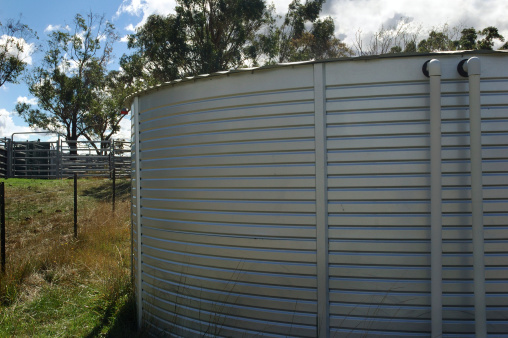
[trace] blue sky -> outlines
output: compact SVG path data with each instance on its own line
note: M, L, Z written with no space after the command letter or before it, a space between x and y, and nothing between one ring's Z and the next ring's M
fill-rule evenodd
M433 27L439 27L446 23L452 26L483 28L492 25L497 27L508 40L508 21L506 17L508 10L508 0L332 0L328 0L323 9L323 16L329 15L334 18L336 26L336 35L349 44L353 44L358 31L361 31L364 42L383 25L386 27L395 24L404 16L415 28L420 27L420 32L424 33ZM72 25L72 20L77 13L85 14L91 11L96 14L102 14L116 26L119 37L123 37L133 32L134 28L142 24L149 15L154 13L165 14L172 12L175 6L175 0L91 0L79 1L57 0L0 0L0 21L3 22L8 19L17 19L21 14L21 21L37 31L41 43L47 41L47 27L63 27L67 24ZM7 83L0 88L0 137L9 137L13 132L30 131L25 122L15 114L14 108L18 100L33 101L24 83L15 85ZM123 54L128 52L125 42L120 41L115 44L114 54L117 60ZM291 0L279 0L274 2L278 12L283 14ZM130 121L125 119L120 137L128 138ZM36 53L32 58L32 65L42 58L42 53ZM112 67L118 67L115 62Z
M74 16L78 13L86 14L91 11L98 14L104 14L106 18L114 23L119 35L123 36L130 33L124 29L129 25L124 23L130 19L131 15L116 16L117 11L122 2L108 0L74 1L50 0L43 1L31 0L0 0L0 19L3 23L7 19L17 19L21 16L21 21L37 32L40 41L43 45L48 36L47 29L51 25L65 27L68 23L71 27ZM15 105L19 98L33 99L30 95L25 84L7 84L0 88L0 137L10 137L13 132L29 131L27 124L13 112ZM127 52L126 43L118 41L115 46L115 54L117 58ZM32 56L32 64L36 64L38 59L42 58L42 53L37 53ZM122 136L127 137L128 130L124 130ZM128 128L128 123L123 124Z

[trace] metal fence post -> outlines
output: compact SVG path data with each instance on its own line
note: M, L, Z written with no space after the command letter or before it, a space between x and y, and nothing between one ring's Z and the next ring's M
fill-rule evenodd
M8 178L12 177L12 140L6 138L6 147L5 145L6 151L6 178Z
M77 173L74 173L74 237L77 238Z
M8 161L8 177L14 177L14 155L13 151L14 151L13 143L14 143L12 138L9 142Z
M113 163L112 182L112 203L112 208L113 212L115 212L115 208L116 190L116 171L115 166Z
M56 179L61 179L60 162L61 151L60 144L60 139L58 139L56 143L56 147L55 166L55 175Z

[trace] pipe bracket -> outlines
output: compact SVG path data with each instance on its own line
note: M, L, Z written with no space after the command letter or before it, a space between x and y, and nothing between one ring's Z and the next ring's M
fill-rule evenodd
M469 76L467 68L467 63L468 59L462 59L457 66L457 70L460 75L460 76L464 77L468 77Z
M439 60L435 59L431 59L433 60L428 60L424 63L422 67L422 71L425 76L429 78L431 76L440 76L441 74L441 68Z
M428 68L428 64L429 64L431 60L428 60L423 64L422 69L423 74L427 77L431 77L430 76Z

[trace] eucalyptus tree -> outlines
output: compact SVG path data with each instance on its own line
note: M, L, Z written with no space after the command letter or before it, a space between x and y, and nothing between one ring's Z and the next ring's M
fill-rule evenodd
M251 55L255 62L269 64L340 57L352 55L352 50L344 43L335 37L335 23L331 17L319 18L325 0L307 0L303 2L299 0L294 0L289 4L287 13L283 17L276 14L273 5L265 16L265 24L262 30L256 35Z
M327 58L351 55L351 50L334 35L335 25L332 18L319 18L324 0L293 0L289 5L287 14L283 18L275 13L274 5L266 6L265 0L177 0L176 13L165 16L153 15L148 18L145 24L129 37L128 47L135 50L133 54L123 56L121 60L122 67L132 80L142 78L146 86L194 75L210 73L253 65Z
M24 24L19 21L8 20L4 23L0 22L0 87L7 83L18 83L18 79L31 61L31 56L36 50L37 46L32 41L38 38L36 33L25 24Z
M147 84L164 82L187 76L214 72L242 66L246 58L245 49L248 42L262 25L265 8L264 0L177 0L175 14L150 16L142 27L129 37L128 47L135 50L133 54L122 56L121 67L134 77L144 77Z
M409 52L427 53L431 52L461 50L493 50L496 41L501 42L505 42L504 38L495 26L490 26L478 31L474 27L466 28L459 26L450 26L446 24L440 27L432 28L424 39L420 34L422 30L421 26L416 28L408 22L401 21L396 27L381 28L378 32L374 33L373 37L365 49L362 45L362 39L361 35L357 35L357 40L355 45L358 55L364 55L394 53ZM499 49L508 49L508 43L504 43Z
M30 93L39 101L35 107L25 103L18 103L16 109L30 126L61 133L65 135L72 153L76 153L76 141L82 136L89 138L95 133L91 121L96 121L97 114L103 110L101 96L106 87L107 67L112 58L112 47L117 38L113 25L102 16L91 13L83 16L79 14L75 16L73 28L63 29L51 32L43 60L27 77Z

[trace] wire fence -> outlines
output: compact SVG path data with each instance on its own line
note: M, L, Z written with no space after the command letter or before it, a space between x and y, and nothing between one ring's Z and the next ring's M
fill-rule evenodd
M88 224L111 220L115 215L115 205L121 203L127 204L130 199L131 186L130 179L115 179L79 178L76 174L73 180L7 180L0 182L0 226L1 230L0 239L1 269L4 273L8 264L18 264L29 259L33 255L39 255L43 252L54 251L57 246L61 253L65 254L67 248L72 241L78 241L82 232L86 231ZM47 264L52 264L49 258Z

